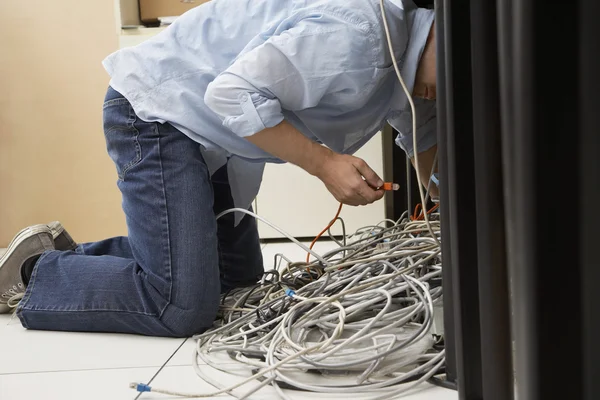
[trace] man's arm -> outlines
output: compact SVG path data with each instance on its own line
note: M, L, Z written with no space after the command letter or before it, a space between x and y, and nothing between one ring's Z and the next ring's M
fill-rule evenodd
M324 13L317 16L303 18L293 26L238 57L235 62L219 75L208 85L204 99L207 106L221 118L223 125L237 135L245 138L263 150L281 159L295 164L321 179L329 190L338 200L351 205L369 204L382 197L384 192L375 190L369 186L379 187L380 179L363 161L355 157L337 154L313 142L284 120L283 105L289 110L296 111L316 107L326 95L344 91L360 93L369 85L375 65L372 59L363 55L372 50L372 42L363 27Z
M295 164L314 176L318 177L337 200L343 203L351 205L365 205L381 199L385 191L373 189L383 185L383 181L362 159L347 155L340 155L327 148L316 143L306 137L289 123L284 121L274 127L265 129L251 136L245 138L265 151L285 161Z

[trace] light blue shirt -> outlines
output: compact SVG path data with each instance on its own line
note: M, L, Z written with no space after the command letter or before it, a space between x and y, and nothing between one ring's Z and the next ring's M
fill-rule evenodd
M214 0L191 10L180 17L166 30L140 45L120 50L106 58L103 63L111 78L110 85L129 100L139 118L160 123L168 122L200 144L212 172L227 163L234 201L237 206L247 207L258 192L265 162L281 162L244 138L287 120L306 136L323 144L340 153L353 154L382 128L387 121L400 132L396 142L411 155L413 147L410 109L407 99L395 75L385 38L378 0ZM386 9L397 58L407 86L412 91L417 67L434 18L433 10L419 9L410 1L386 0ZM435 144L435 102L416 99L419 148L424 150Z

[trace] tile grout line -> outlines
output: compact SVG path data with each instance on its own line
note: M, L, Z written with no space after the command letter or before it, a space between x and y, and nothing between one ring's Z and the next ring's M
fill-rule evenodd
M131 366L111 367L89 368L79 369L57 370L48 370L24 372L14 372L0 373L0 378L25 375L48 374L73 373L80 372L109 371L127 370L142 369L153 369L161 366L158 365L148 365L146 366ZM189 367L193 367L193 364L188 364L176 363L178 364L165 365L163 369L168 368ZM228 362L224 365L238 365L237 363L233 362ZM208 364L200 363L199 366L208 366Z
M151 365L149 366L131 366L115 367L93 368L76 369L64 370L45 370L41 371L21 372L16 372L0 373L0 378L5 377L25 375L46 374L70 373L81 372L105 371L118 370L144 369L149 369L159 367L156 365ZM184 366L182 365L176 365L179 366Z
M183 341L159 369L146 384L150 385L153 381L160 373L171 360L183 346L188 340L190 338L185 338ZM137 396L136 396L134 400L136 400L140 398L140 396L145 392L139 392Z

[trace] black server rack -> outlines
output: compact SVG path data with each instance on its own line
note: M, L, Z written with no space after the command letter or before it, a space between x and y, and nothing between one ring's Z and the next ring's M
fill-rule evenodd
M461 400L495 400L600 399L600 299L600 258L596 250L600 220L600 71L600 1L547 2L538 0L435 0L438 61L438 143L440 168L445 340L447 354L446 383L456 385ZM395 217L418 201L398 194L394 200ZM406 184L406 170L396 153L393 178Z

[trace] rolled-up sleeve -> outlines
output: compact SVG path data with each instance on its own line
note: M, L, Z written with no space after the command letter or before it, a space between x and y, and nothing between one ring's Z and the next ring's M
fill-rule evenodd
M205 102L211 110L221 117L223 125L241 137L246 137L270 127L278 125L283 119L281 105L278 99L270 96L263 91L259 91L249 85L245 85L246 81L236 76L228 74L223 74L210 84L205 96Z
M437 132L436 103L435 101L420 99L414 99L416 115L417 115L417 140L416 147L419 153L429 149L437 143ZM406 109L397 116L388 120L390 125L399 132L395 142L400 147L411 157L413 157L415 148L415 144L413 140L412 115L410 108Z
M222 119L223 125L239 136L246 137L279 124L284 118L282 109L296 111L316 107L324 96L333 92L347 90L358 90L360 83L352 79L353 72L369 68L373 63L367 56L370 47L364 33L356 27L325 15L321 15L316 18L307 18L278 34L271 37L261 44L240 56L230 67L218 76L209 84L204 99L207 106Z

